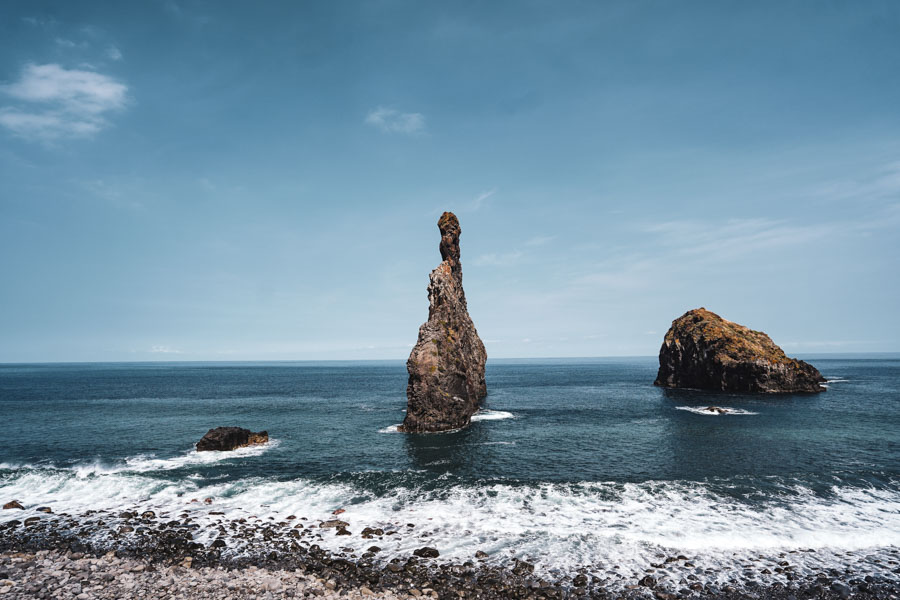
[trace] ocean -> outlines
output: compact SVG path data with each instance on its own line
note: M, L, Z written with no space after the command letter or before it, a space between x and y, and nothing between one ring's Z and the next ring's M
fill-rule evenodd
M559 577L583 568L616 587L652 571L658 576L682 577L683 564L659 564L667 557L684 555L702 581L766 585L788 576L773 569L787 555L797 575L808 576L831 569L900 580L900 356L844 357L806 357L828 378L827 391L816 395L743 395L654 388L656 358L490 360L487 368L488 398L468 429L441 434L409 435L395 432L404 415L406 374L403 362L155 363L0 365L0 412L5 429L0 452L0 504L17 499L27 510L0 510L0 523L42 514L37 506L76 516L99 510L186 511L200 525L193 539L206 544L216 537L213 512L229 518L282 519L291 514L321 521L340 508L353 536L323 535L317 543L328 550L361 552L372 543L357 534L364 525L413 533L382 538L378 560L405 557L424 544L438 549L443 560L469 560L480 549L498 564L516 557L534 563L538 572ZM209 428L232 425L269 432L270 444L227 452L195 453L193 446ZM730 409L727 415L704 411L710 405ZM239 555L240 544L226 550Z

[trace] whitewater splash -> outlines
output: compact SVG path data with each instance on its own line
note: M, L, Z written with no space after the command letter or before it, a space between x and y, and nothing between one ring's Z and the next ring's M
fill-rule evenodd
M796 483L782 482L763 502L749 502L715 492L711 484L681 481L632 483L585 482L581 483L520 485L510 483L454 484L439 489L400 485L384 496L353 484L299 479L279 481L261 477L229 481L205 481L200 474L175 480L158 476L181 465L226 457L199 458L189 454L169 459L134 457L117 466L23 467L0 471L0 498L19 499L28 510L0 512L0 522L36 515L37 506L50 506L54 513L82 514L92 510L153 510L160 514L186 511L201 528L193 537L201 543L209 543L217 536L214 512L226 518L282 519L291 514L326 520L338 507L356 535L364 527L400 528L412 523L415 534L380 539L380 560L407 555L425 543L439 548L446 560L469 560L477 550L487 551L497 562L519 557L537 562L539 572L570 571L582 565L616 565L622 577L637 577L662 556L686 552L698 566L726 573L764 553L772 555L812 548L818 551L795 556L799 575L847 563L848 553L862 551L860 556L889 560L885 550L900 547L900 494L894 482L886 489L834 485L826 496ZM348 538L325 535L316 543L337 553L342 547L365 544L357 535Z
M471 418L471 422L502 420L515 418L515 414L505 411L498 411L483 409L475 413ZM401 424L394 424L378 430L379 433L398 433ZM458 429L439 433L452 433L458 431L460 431Z
M471 421L475 422L482 421L486 421L501 420L515 418L514 414L506 411L498 411L483 409L477 412L471 417Z
M760 413L745 410L727 407L701 407L677 406L676 409L691 412L695 414L719 416L728 415L757 415ZM711 408L717 409L719 410L710 410Z

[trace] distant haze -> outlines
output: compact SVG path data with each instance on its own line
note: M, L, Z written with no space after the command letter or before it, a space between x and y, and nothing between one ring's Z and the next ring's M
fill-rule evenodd
M31 2L7 0L0 31L0 361L235 360L406 358L427 315L427 274L439 263L437 218L446 209L459 216L464 280L470 313L491 357L654 355L671 320L701 305L726 318L766 332L790 354L900 351L900 3L432 2Z

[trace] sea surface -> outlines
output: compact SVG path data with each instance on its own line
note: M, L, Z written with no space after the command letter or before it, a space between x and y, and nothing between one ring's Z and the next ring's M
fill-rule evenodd
M444 434L408 435L394 431L404 417L406 374L403 362L193 363L0 365L0 413L4 429L0 450L0 503L19 499L28 509L0 511L0 522L31 515L39 505L75 515L98 509L190 510L199 523L209 511L225 512L228 517L282 518L291 514L326 520L338 508L355 536L323 536L322 547L371 546L357 535L363 526L406 527L415 534L383 539L381 561L425 545L440 549L442 559L466 560L482 549L498 563L516 557L534 561L538 571L560 576L581 566L628 583L667 556L687 555L706 579L722 579L754 562L788 555L799 573L811 574L831 568L895 577L900 539L900 356L809 358L829 380L827 392L816 395L759 396L655 388L656 358L492 360L487 367L488 398L469 429ZM270 444L227 453L196 453L192 447L210 427L233 425L270 432ZM757 568L744 576L765 583L782 575L760 575ZM703 411L709 405L731 409L727 415ZM212 504L190 501L210 497Z

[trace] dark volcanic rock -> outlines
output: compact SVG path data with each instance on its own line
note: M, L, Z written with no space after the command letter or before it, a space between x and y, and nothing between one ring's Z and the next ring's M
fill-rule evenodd
M437 222L441 233L440 251L443 260L431 274L428 290L429 300L429 318L419 329L418 340L407 362L409 376L407 392L408 401L407 414L399 430L409 432L430 432L450 430L467 426L486 393L485 373L486 351L469 316L463 287L459 245L460 227L455 215L446 211Z
M254 433L249 430L237 427L218 427L220 428L210 429L196 445L197 451L227 451L242 447L264 443L268 442L268 433L265 431Z
M655 385L666 387L703 389L734 392L784 393L796 392L822 392L825 388L820 385L825 380L817 369L805 362L790 358L765 334L726 320L702 307L688 312L673 322L664 339L659 356L659 370Z
M18 501L14 500L3 505L3 510L10 509L17 509L24 510L24 508Z

